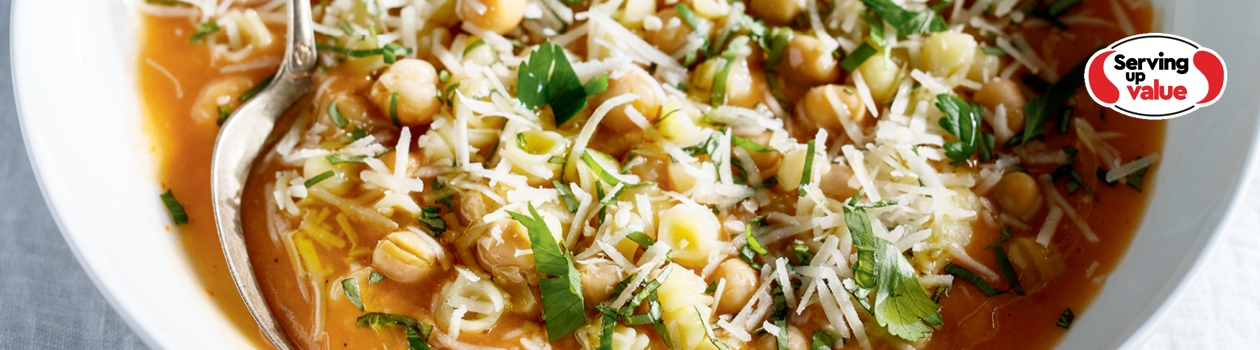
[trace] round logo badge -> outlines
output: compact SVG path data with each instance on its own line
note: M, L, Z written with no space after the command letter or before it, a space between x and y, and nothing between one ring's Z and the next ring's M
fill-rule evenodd
M1089 59L1085 76L1086 89L1097 103L1133 117L1145 119L1168 119L1187 114L1201 107L1210 105L1220 98L1226 84L1226 67L1221 57L1214 51L1180 36L1158 33L1132 35L1098 51Z

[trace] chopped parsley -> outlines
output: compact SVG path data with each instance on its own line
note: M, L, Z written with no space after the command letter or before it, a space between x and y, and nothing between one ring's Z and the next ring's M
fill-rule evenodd
M731 135L731 144L737 146L751 152L757 152L761 153L770 152L777 152L775 149L761 144L746 138L736 135Z
M187 223L189 219L183 206L178 201L173 194L172 190L168 189L166 192L160 195L161 199L168 210L171 214L174 222L177 225L181 225Z
M739 251L738 254L741 259L752 267L756 270L760 270L763 266L763 264L755 260L756 253L752 249L749 245L745 244Z
M197 27L194 34L190 38L189 42L191 43L198 44L202 43L206 37L220 30L220 28L217 23L218 22L210 21L208 22L200 23Z
M557 180L553 180L553 184L555 188L560 193L562 201L563 201L567 208L572 213L576 213L580 205L572 191L570 185L561 182Z
M798 261L798 265L805 265L812 261L815 255L806 244L797 243L793 245L793 251L796 256Z
M847 55L841 62L841 67L847 71L852 72L868 59L877 53L877 49L868 43L864 42L852 52Z
M1068 193L1073 194L1078 190L1083 189L1096 200L1100 198L1084 183L1082 178L1074 169L1075 162L1079 152L1075 147L1068 146L1063 148L1063 152L1069 156L1068 162L1061 165L1057 168L1051 174L1053 181L1057 181L1066 177L1068 180L1065 186Z
M767 216L763 215L750 220L746 225L744 234L747 241L747 246L759 255L765 255L769 252L758 242L754 236L756 231L760 229Z
M1005 56L1010 55L1006 51L1000 48L993 47L987 46L982 46L981 49L984 54L992 56Z
M865 208L844 206L843 210L846 223L858 252L858 259L852 268L858 287L866 289L875 288L875 299L872 310L878 324L886 328L890 334L912 342L917 341L933 331L929 325L940 325L942 321L938 305L925 293L918 280L918 274L907 258L890 242L874 235Z
M400 122L397 111L398 106L398 102L399 96L397 92L392 92L389 99L389 104L388 113L390 118L392 122L395 126L399 126Z
M317 43L317 49L327 51L354 58L361 58L375 56L382 56L382 60L389 65L396 62L398 56L404 56L412 53L412 49L397 43L388 43L382 47L370 49L351 49L333 44Z
M431 348L425 343L431 334L433 326L427 323L406 316L377 312L371 312L359 317L355 323L360 327L382 327L392 325L404 326L406 333L410 350L428 350Z
M979 289L984 294L987 296L993 296L1001 293L1002 292L993 287L980 277L970 270L958 265L956 265L951 262L945 266L944 271L951 275L952 275L970 283Z
M357 308L361 311L364 311L364 306L360 296L359 286L356 280L352 278L346 278L341 281L344 293L348 300Z
M810 350L831 350L836 344L837 340L835 336L828 332L821 330L815 330L812 335L811 340Z
M327 113L332 122L339 128L345 128L348 124L348 120L341 114L336 105L336 102L332 102L327 109Z
M421 215L417 217L422 229L434 237L438 237L446 231L447 227L445 220L440 216L441 208L434 206L427 206L421 209Z
M618 184L622 184L624 188L632 188L648 184L648 182L642 182L634 184L624 182L612 174L608 172L592 157L591 153L594 153L606 158L611 158L611 157L598 151L587 149L589 150L585 150L581 158L586 165L591 169L600 180L614 186Z
M807 142L807 153L797 193L799 197L804 197L806 194L806 188L812 179L812 171L815 153L815 142L817 141L812 139Z
M305 181L303 185L307 188L310 188L316 185L326 179L334 176L334 171L330 170L319 174Z
M354 156L342 154L334 154L324 157L333 165L344 163L364 163L364 160L368 157L364 156Z
M979 153L979 157L981 161L987 160L993 156L993 136L980 132L983 109L976 103L969 104L957 96L946 94L938 94L936 106L945 116L939 120L940 126L953 136L957 137L959 141L946 142L943 146L946 156L951 159L951 164L956 166L965 162L971 158L973 154Z
M1004 276L1008 282L1008 289L1021 296L1026 295L1016 273L1004 249L1000 246L994 246L993 251L997 262Z
M586 107L588 97L602 92L607 86L607 75L591 79L585 87L573 69L562 47L548 41L531 53L527 61L521 63L518 73L517 99L528 108L537 109L547 105L551 106L556 126L562 125Z
M554 341L564 337L586 324L580 275L574 264L572 256L555 240L545 222L531 203L528 206L529 216L508 210L511 216L527 228L532 247L537 273L551 276L540 280L543 309L543 317L549 341Z
M369 285L378 283L386 279L386 277L385 276L374 271L371 271L368 281Z
M627 238L636 243L645 249L649 248L656 243L653 239L641 231L637 231L628 233Z
M229 118L232 111L230 106L224 105L219 105L217 108L218 117L216 121L216 125L222 126L225 121Z
M354 34L354 30L352 26L351 26L349 22L343 19L343 20L338 20L337 25L347 36L351 36Z
M1069 329L1071 326L1076 316L1070 308L1066 308L1060 316L1056 324L1058 326L1065 329Z
M1019 144L1024 144L1044 134L1043 125L1052 114L1065 104L1070 97L1084 84L1084 73L1088 59L1084 60L1070 71L1062 76L1060 80L1048 86L1044 92L1031 100L1024 106L1025 118L1025 125Z
M238 96L238 101L244 102L248 100L258 93L260 92L274 80L275 76L276 75L272 74L257 84L246 91L239 97Z
M900 35L925 34L944 31L948 29L943 19L935 11L926 11L918 12L906 10L890 0L861 0L863 4L886 22L894 27Z

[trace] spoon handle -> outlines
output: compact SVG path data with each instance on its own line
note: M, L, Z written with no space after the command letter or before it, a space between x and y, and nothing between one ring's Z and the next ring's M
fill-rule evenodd
M216 224L229 271L246 306L263 332L275 347L282 350L297 348L286 335L263 297L251 265L244 238L240 212L243 190L252 165L261 153L277 122L293 104L310 92L313 73L317 64L316 48L309 0L289 0L288 12L290 16L284 61L267 87L237 109L220 130L212 160L211 184Z

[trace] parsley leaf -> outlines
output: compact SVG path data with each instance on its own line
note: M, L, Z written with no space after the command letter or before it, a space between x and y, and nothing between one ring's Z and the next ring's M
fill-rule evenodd
M860 46L846 56L841 62L841 67L847 71L852 72L868 59L877 53L877 49L876 49L868 43L863 42Z
M1069 329L1076 316L1071 310L1070 308L1066 308L1060 316L1056 324L1058 326L1065 329Z
M763 145L751 140L737 135L731 135L731 143L736 146L743 148L748 151L753 152L758 152L762 153L769 152L774 152L778 151L773 148Z
M812 180L812 171L815 154L815 142L817 141L812 139L807 142L807 152L803 170L797 192L798 197L804 197L806 194L806 187Z
M831 350L836 344L836 337L826 331L820 330L815 330L812 335L810 349L813 350Z
M341 281L344 293L348 300L357 308L361 311L365 310L360 296L359 287L356 280L352 278L346 278Z
M330 170L323 173L321 173L309 179L304 182L304 187L310 188L321 182L326 179L334 176L334 171Z
M557 180L553 180L553 184L554 186L560 194L563 202L571 213L576 213L580 205L572 191L570 186Z
M517 99L529 109L538 109L545 105L550 105L554 114L556 127L562 125L586 107L588 97L604 91L607 87L607 76L603 75L592 79L584 86L573 69L562 47L548 41L531 53L527 62L522 62L518 71Z
M194 34L190 38L190 43L199 44L203 42L204 38L220 30L220 28L214 20L209 22L205 22L198 25Z
M441 208L434 206L427 206L422 209L421 215L417 219L420 223L422 229L434 237L438 237L447 230L446 222L440 215Z
M879 325L886 327L890 334L912 342L923 338L933 329L926 324L937 325L942 323L939 307L925 292L919 283L917 272L904 255L890 242L874 235L865 208L859 207L853 208L843 207L846 222L858 251L858 259L853 268L854 277L859 287L868 289L875 287L875 299L872 310Z
M755 218L747 223L744 234L747 241L747 245L755 252L760 255L768 254L768 251L758 242L754 236L754 232L760 229L767 216L763 215Z
M580 274L574 266L573 257L559 245L542 218L530 203L528 209L530 215L526 216L520 213L508 211L511 216L527 228L538 273L553 276L539 280L543 306L543 317L549 341L554 341L564 337L586 324Z
M168 189L166 192L160 195L161 199L171 214L176 225L181 225L188 222L188 217L186 211L174 196L172 190Z
M982 156L991 156L992 144L981 135L980 128L981 114L983 110L978 104L969 104L957 96L946 94L938 94L937 98L936 107L946 115L939 120L940 126L953 136L957 137L960 141L947 142L943 146L947 157L951 158L951 165L958 165L969 160L978 149L985 150L990 153Z
M386 279L386 277L374 271L371 271L368 281L368 284L375 284L380 282Z
M1037 137L1044 135L1043 125L1053 113L1061 107L1084 83L1084 73L1088 59L1084 60L1070 71L1062 76L1060 80L1051 85L1041 94L1031 100L1024 106L1025 118L1025 126L1019 144L1025 144Z
M1000 246L994 246L993 251L998 264L1004 276L1008 281L1008 289L1021 296L1026 295L1016 273L1004 249Z
M944 271L951 275L952 275L970 283L976 287L987 296L993 296L1001 293L1002 292L993 287L973 272L961 266L956 265L951 262L945 266Z
M406 316L377 312L371 312L359 317L355 323L360 327L381 327L391 325L397 325L405 327L410 350L428 350L431 348L425 343L431 334L433 326L427 323Z
M948 29L942 18L936 13L932 11L915 12L906 10L890 0L861 0L865 5L881 18L895 28L901 35L924 34L944 31Z
M331 103L327 109L327 113L332 121L340 128L345 128L348 124L348 120L341 114L336 105L335 101Z

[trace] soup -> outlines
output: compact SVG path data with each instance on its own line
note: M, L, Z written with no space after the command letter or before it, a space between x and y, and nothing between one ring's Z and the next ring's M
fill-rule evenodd
M1133 119L1101 108L1081 89L1081 63L1102 45L1152 28L1152 8L1142 1L776 1L654 0L590 1L451 0L422 2L333 0L314 4L320 60L313 93L287 113L295 122L253 166L242 205L249 254L267 302L292 342L302 348L778 348L1053 348L1077 316L1089 317L1087 306L1122 255L1144 210L1162 146L1164 122ZM144 38L138 65L163 181L180 234L207 290L247 334L258 335L222 264L209 201L209 159L218 126L267 82L283 56L285 1L250 1L205 5L145 3Z

